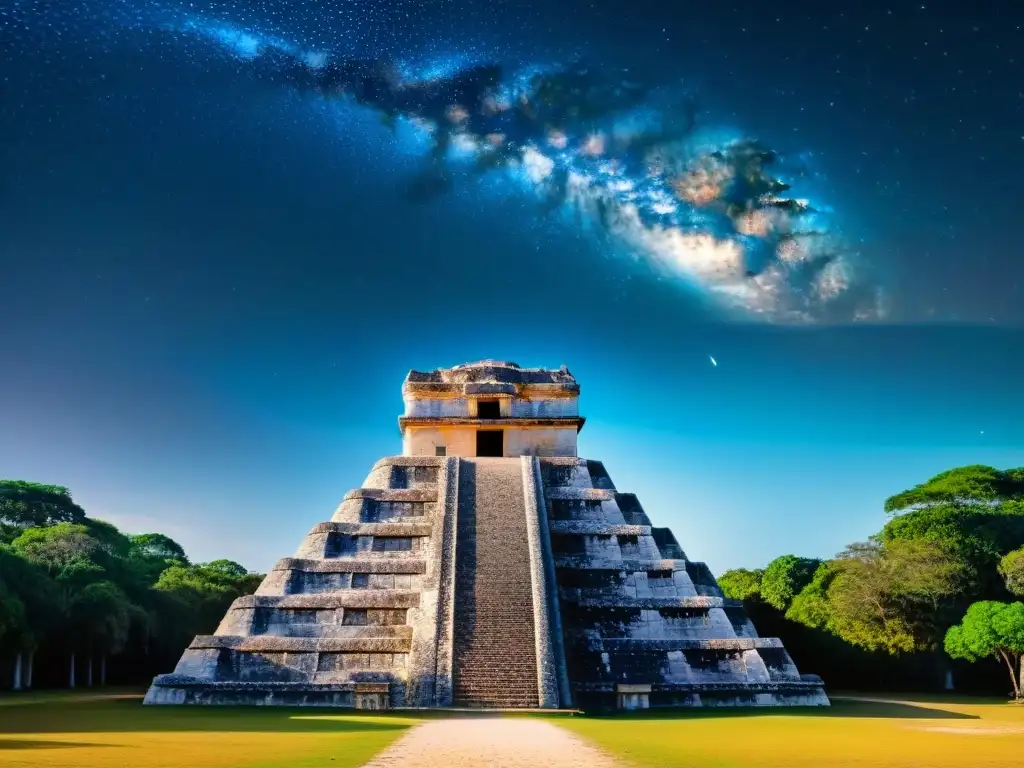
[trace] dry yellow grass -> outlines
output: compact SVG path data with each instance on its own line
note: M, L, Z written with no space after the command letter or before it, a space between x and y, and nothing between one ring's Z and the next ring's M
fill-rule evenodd
M556 725L571 730L628 764L648 768L1012 768L1024 764L1024 706L965 699L914 701L837 699L832 710L790 710L690 711L602 717L582 716L549 718ZM345 714L314 710L239 708L143 708L137 694L119 696L58 694L0 697L0 766L103 768L128 765L134 768L258 768L326 766L346 768L362 765L423 718L396 714ZM486 766L486 755L480 755L479 766Z
M637 766L665 768L855 768L1009 768L1024 765L1024 706L962 699L948 701L836 700L831 710L760 710L692 712L608 717L582 717L560 720L557 724L570 729L609 752Z
M308 766L347 768L361 765L419 720L399 715L361 715L274 708L203 708L141 707L141 696L68 695L10 696L0 699L0 765L39 768L89 768L131 766L137 768L304 768Z

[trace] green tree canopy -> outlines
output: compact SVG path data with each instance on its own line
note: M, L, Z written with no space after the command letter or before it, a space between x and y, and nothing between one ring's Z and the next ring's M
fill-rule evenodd
M721 574L717 581L724 594L727 598L742 600L756 599L760 597L761 584L764 571L760 569L755 570L741 569L732 569Z
M243 567L230 561L216 561L211 564L189 565L172 565L162 572L154 588L173 599L167 606L175 607L190 617L190 622L196 629L195 634L213 631L234 599L254 592L262 580L262 576L248 573Z
M1007 554L1001 559L998 570L1004 581L1008 590L1015 595L1024 596L1024 546Z
M62 523L50 527L26 529L11 545L13 551L45 570L49 576L59 582L69 583L96 580L105 570L104 563L106 553L101 542L89 535L89 530L85 525Z
M837 573L829 561L818 566L809 582L793 599L786 613L786 618L809 627L835 632L834 627L833 613L828 591Z
M956 556L965 569L968 578L964 580L960 597L963 605L981 599L1004 596L1005 592L995 570L1000 558L1024 544L1024 470L1016 469L1003 471L983 466L968 466L945 472L914 488L892 497L885 502L886 511L898 513L884 527L880 535L883 541L927 540L940 543Z
M940 641L946 625L944 611L950 610L949 598L956 594L963 576L962 564L939 543L924 541L896 541L883 543L875 540L851 545L829 564L835 574L827 590L831 630L849 643L870 650L883 650L894 653L931 649Z
M69 489L65 487L19 480L0 480L0 522L22 527L51 525L63 522L78 523L85 520L85 511L73 501Z
M182 546L168 536L158 533L147 533L130 536L131 549L130 553L132 557L144 558L167 561L174 560L184 564L188 564L188 559Z
M132 546L130 537L125 535L114 525L105 521L87 518L84 522L88 535L97 541L108 555L118 558L127 558Z
M797 557L793 555L784 555L773 560L765 569L761 583L761 598L768 604L783 612L787 611L794 598L803 588L809 584L822 561L818 559Z
M1010 500L1024 501L1024 469L999 470L983 465L971 465L942 472L929 480L910 489L894 495L887 499L884 506L886 512L894 513L910 509L939 504L968 505L991 505Z
M155 533L146 533L129 537L130 545L128 560L138 575L139 580L150 586L156 582L162 572L172 565L188 565L188 559L182 546L166 535Z
M982 601L973 604L969 607L961 623L950 628L946 634L944 643L945 649L951 657L974 661L981 658L992 657L1003 660L1008 669L1016 698L1022 698L1022 657L1024 653L1024 603L1017 602L1009 604L995 601Z
M59 597L56 586L43 569L21 557L10 547L0 545L0 582L4 582L10 592L17 596L22 605L24 621L17 639L16 650L35 648L59 623Z
M234 561L226 559L219 559L206 563L203 567L209 570L216 571L235 579L242 579L248 575L248 571L241 565Z
M118 653L127 641L133 616L138 610L128 599L124 592L113 582L104 580L91 583L75 594L70 605L70 622L73 634L72 639L75 644L90 651L97 651L101 653Z

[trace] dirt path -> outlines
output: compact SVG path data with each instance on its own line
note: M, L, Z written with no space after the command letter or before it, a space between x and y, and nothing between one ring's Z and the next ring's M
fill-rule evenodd
M538 720L514 718L488 717L484 718L458 718L432 721L416 726L391 746L366 764L364 768L532 768L622 768L621 764L576 736L549 723Z

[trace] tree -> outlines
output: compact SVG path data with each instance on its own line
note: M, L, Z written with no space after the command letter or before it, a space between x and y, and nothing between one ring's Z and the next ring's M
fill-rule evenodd
M769 605L783 612L787 611L794 598L803 588L809 584L822 561L818 559L797 557L793 555L784 555L773 560L764 571L761 587L761 598Z
M87 685L93 685L94 653L100 653L100 682L105 684L107 655L120 652L126 644L133 617L139 609L131 604L124 592L111 581L97 581L86 586L74 595L69 606L70 622L74 640L74 647L82 647L87 653ZM72 670L75 662L75 654L72 650L71 660Z
M56 584L57 589L53 607L60 626L65 630L64 642L69 654L69 687L75 687L76 646L74 605L77 595L104 574L111 558L103 543L89 535L89 528L85 525L61 523L50 527L26 529L11 545L12 550L43 569Z
M59 622L59 598L56 586L43 570L16 554L12 548L0 545L0 584L6 584L8 590L20 603L18 631L0 641L0 649L14 653L15 671L12 688L32 687L35 649L53 632Z
M996 567L1003 556L1024 543L1024 469L998 470L990 467L974 465L944 472L913 488L890 497L885 503L885 510L896 515L882 528L881 537L884 541L930 540L940 542L964 565L966 577L961 584L960 602L963 607L980 599L1001 598L1005 595L1004 586L997 576Z
M884 507L887 513L895 513L911 509L940 505L968 505L991 506L1010 500L1024 501L1024 469L998 470L984 465L971 465L942 472L924 483L892 496L886 500Z
M793 599L786 613L786 618L812 628L834 632L833 608L829 600L828 591L837 573L829 561L818 566L809 582Z
M1015 595L1024 596L1024 546L1007 554L1001 560L998 569L999 573L1003 578L1008 590Z
M236 562L226 559L218 559L205 564L203 567L209 570L216 571L235 579L243 579L248 575L248 571L243 566Z
M262 575L248 573L240 564L224 560L200 565L173 565L162 572L154 588L168 598L163 604L165 609L179 614L182 618L176 627L186 635L204 634L213 631L234 599L254 592L262 580Z
M760 597L762 579L764 571L760 569L755 570L741 569L734 569L724 572L718 579L718 584L726 598L742 600L756 599Z
M973 604L969 607L961 623L950 628L946 634L944 644L947 653L952 657L973 661L987 657L1001 658L1008 668L1015 698L1023 699L1022 688L1024 681L1024 610L1024 603L1017 602L1009 604L995 601L982 601Z
M941 638L945 627L943 605L957 590L962 577L962 565L946 550L936 542L913 541L882 542L874 540L852 545L829 564L834 574L827 590L831 631L850 643L868 650L883 650L894 653L933 649Z
M69 585L94 578L104 572L105 551L101 543L90 535L87 527L79 524L62 523L44 528L28 528L10 545L13 551L42 568L57 582Z
M130 557L151 559L165 561L177 561L184 564L188 564L188 559L182 546L166 535L158 533L148 533L129 536L131 546Z
M85 511L72 500L70 492L66 487L19 480L0 480L0 522L22 527L51 525L64 522L77 523L85 520Z

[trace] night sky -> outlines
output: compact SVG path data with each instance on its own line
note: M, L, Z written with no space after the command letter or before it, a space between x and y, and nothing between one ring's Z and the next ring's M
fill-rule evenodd
M826 557L881 527L883 498L952 465L1024 465L1024 254L1020 232L1024 146L1024 5L1014 1L958 3L550 2L150 2L0 2L0 476L67 484L88 512L133 532L163 531L178 539L197 560L228 556L258 570L287 555L381 456L399 452L400 383L406 372L490 357L552 367L565 363L582 383L581 454L603 460L620 490L635 492L656 523L671 526L690 557L724 568L762 565L780 553ZM328 74L357 60L385 73L397 90L361 98L327 89ZM475 108L456 86L473 67L500 72ZM549 88L570 76L588 85L585 98ZM540 118L509 119L527 101Z

